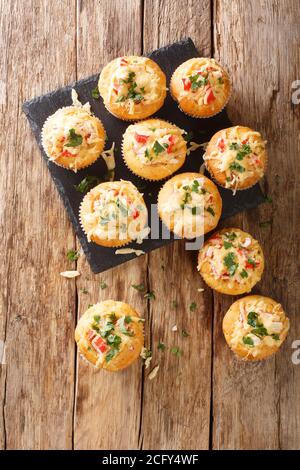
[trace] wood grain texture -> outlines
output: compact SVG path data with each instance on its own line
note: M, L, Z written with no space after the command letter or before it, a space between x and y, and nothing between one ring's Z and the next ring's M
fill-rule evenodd
M141 413L141 389L142 365L140 360L130 368L119 373L110 373L106 371L96 371L79 358L77 376L77 393L74 435L74 446L78 449L93 449L98 448L119 449L138 448ZM80 77L100 71L101 66L117 56L134 53L141 54L142 13L140 0L102 1L90 1L78 2L77 70ZM130 303L144 319L147 315L147 301L132 288L131 284L147 283L147 255L99 275L94 275L83 257L78 261L78 268L82 274L77 283L78 295L78 311L79 317L86 309L88 304L107 299L121 300ZM101 290L101 283L108 286ZM83 289L88 290L87 294L83 294Z
M254 291L274 298L281 302L291 320L290 334L282 350L273 358L258 364L248 364L235 359L225 344L221 330L222 318L233 299L215 294L214 354L213 448L258 449L299 449L300 423L298 418L300 411L300 368L291 362L292 341L300 338L300 331L297 308L299 304L299 275L298 270L299 248L298 208L299 194L299 119L300 105L294 106L291 101L292 82L300 76L299 46L300 42L299 19L299 3L291 0L285 2L275 1L252 2L226 1L214 2L215 42L215 55L230 71L233 77L234 93L228 109L234 123L248 125L260 130L268 141L269 165L265 180L265 189L274 201L244 214L241 226L261 241L265 253L266 265L262 281ZM259 221L272 220L272 224L266 228L259 228Z
M154 290L156 297L150 304L150 315L147 329L153 355L152 367L159 363L160 368L156 378L152 381L148 379L148 372L144 376L143 416L141 437L143 449L172 449L209 448L211 358L211 332L212 296L211 292L199 293L196 289L202 287L201 279L196 269L197 262L195 251L186 251L184 242L177 242L149 254L149 287ZM147 0L145 4L144 17L144 50L148 51L188 36L192 37L202 54L210 55L210 2L186 1L183 10L181 1L157 1ZM178 358L170 351L174 347L178 347L183 355ZM168 347L163 353L157 349L160 340ZM190 311L189 305L194 302L197 306L194 311ZM182 337L182 329L190 333L189 337ZM177 325L178 331L172 331L173 325ZM174 301L178 304L175 308Z
M5 93L1 95L1 131L5 138L1 140L0 174L1 182L1 238L3 254L0 267L1 283L1 338L6 340L6 366L1 366L2 381L1 444L9 449L27 449L70 448L72 444L72 415L74 380L74 347L73 336L75 313L74 306L75 282L63 280L58 273L66 267L66 249L74 244L73 232L62 204L32 136L21 107L23 101L69 82L74 78L75 64L75 13L72 1L57 2L46 1L0 2L0 15L1 21L0 36L1 50L5 50L1 62L1 77L6 87ZM68 11L68 34L65 29L65 11Z

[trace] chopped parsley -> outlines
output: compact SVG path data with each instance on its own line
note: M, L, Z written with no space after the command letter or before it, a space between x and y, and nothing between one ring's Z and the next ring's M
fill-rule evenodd
M254 346L254 343L252 338L248 336L244 336L242 339L244 344L246 345L253 346Z
M83 294L88 294L88 292L86 288L82 288L80 289Z
M178 306L178 302L176 300L172 300L172 306L173 308L177 308Z
M247 322L249 325L255 327L260 326L262 325L258 323L258 314L256 312L252 311L248 313L247 318Z
M273 334L271 335L273 339L278 340L280 339L279 335L277 334Z
M195 311L197 307L197 306L196 302L192 302L189 307L190 311Z
M165 351L166 347L164 343L163 342L159 342L158 346L158 350L163 351Z
M101 98L100 97L99 90L97 86L93 89L92 88L91 96L92 94L92 98L97 99Z
M259 227L264 228L266 228L272 224L272 219L270 219L259 223Z
M182 330L182 336L184 337L188 337L189 335L189 334L186 330Z
M238 163L234 161L234 162L229 165L229 167L230 169L241 173L245 171L245 167L244 167Z
M197 73L194 75L192 75L188 77L191 83L191 90L194 91L198 90L200 87L206 85L208 81L207 82L207 78L204 78Z
M228 240L233 241L237 236L235 232L227 232L225 233L224 234L224 235Z
M133 321L132 320L130 316L124 316L126 317L121 317L118 321L118 325L120 330L122 334L129 336L134 336L134 332L128 329L126 325Z
M172 347L171 349L171 353L175 355L176 357L180 357L182 353L180 349L177 347Z
M148 300L155 300L156 296L155 298L155 294L154 291L150 291L144 294L144 298L146 298Z
M86 176L78 185L74 185L74 186L76 190L77 191L81 193L85 193L101 182L101 179L95 176Z
M224 243L224 247L226 250L232 247L233 247L232 243L225 240Z
M266 195L265 198L265 202L269 203L270 204L274 203L273 202L273 200L270 196Z
M240 273L241 277L243 278L247 278L248 276L248 274L246 270L244 268Z
M95 322L98 323L100 322L100 316L98 315L94 315L94 317L93 317Z
M78 249L77 251L72 249L67 252L67 259L70 261L77 261L80 255L80 253Z
M183 138L186 142L190 142L192 140L193 136L193 132L192 131L188 131L190 132L187 132L183 134Z
M132 287L138 291L141 292L145 292L146 288L145 289L144 283L143 285L142 283L137 285L133 284L130 286Z
M103 280L100 284L101 291L102 290L103 290L107 288L108 286Z
M155 154L156 155L157 155L163 152L164 150L165 152L165 147L163 146L156 140L153 146L153 150Z
M252 330L251 329L251 334L252 333L257 336L260 337L264 336L268 336L268 334L267 329L263 326L262 325L257 327Z
M81 135L76 133L74 128L72 128L69 130L68 139L68 143L65 144L66 147L76 147L82 144L83 139Z
M206 209L208 213L209 212L212 216L215 216L215 212L213 208L210 206Z
M229 275L232 276L234 275L238 267L238 263L236 261L236 257L234 253L233 252L229 252L224 258L223 263L224 261L224 264L227 268Z

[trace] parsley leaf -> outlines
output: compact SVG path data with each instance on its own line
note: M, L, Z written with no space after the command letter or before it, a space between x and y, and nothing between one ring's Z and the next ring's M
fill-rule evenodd
M254 346L254 343L252 338L248 336L244 336L242 339L244 344L246 345L253 346Z
M258 325L258 314L256 312L252 311L248 313L247 318L247 322L250 326L257 327Z
M193 132L192 131L188 131L190 132L187 132L183 134L183 138L186 142L190 142L192 140L193 136Z
M155 300L156 296L155 298L155 294L154 291L150 291L144 294L144 298L146 298L148 300Z
M100 284L101 291L102 290L103 290L107 288L108 286L103 280Z
M196 302L192 302L189 307L190 311L195 311L197 307L197 306Z
M67 259L70 261L74 261L78 260L78 259L80 255L79 249L78 251L72 249L67 252Z
M164 351L165 351L166 347L164 343L160 342L159 341L158 348L159 350Z
M156 155L157 155L164 151L166 149L156 140L153 146L153 150Z
M225 256L223 261L225 266L227 267L228 272L230 276L233 276L235 273L238 267L238 263L234 260L236 260L236 257L234 253L232 251Z
M270 219L259 223L259 227L264 228L266 228L272 224L272 219Z
M189 335L189 334L186 330L182 330L182 336L184 337L188 337Z
M252 330L251 332L255 335L259 337L263 336L267 336L268 334L267 329L263 326L258 326L258 327Z
M171 353L175 355L176 357L180 357L182 353L180 349L178 347L174 347L172 348L171 349Z
M76 147L82 144L83 139L81 135L77 134L76 133L74 128L71 128L69 131L68 139L68 143L65 144L66 147Z
M225 239L224 243L224 247L226 250L234 246L232 244L231 242L227 242Z
M246 270L244 268L240 273L241 277L243 278L247 278L248 276L248 274Z
M245 171L245 167L244 167L238 163L234 161L234 162L229 165L229 167L230 169L241 173Z
M121 317L118 321L118 325L120 330L122 334L129 336L134 336L134 332L130 330L127 329L126 324L130 323L132 321L131 318L132 317L130 317L123 316L125 317ZM128 320L128 317L129 319L129 321L127 321Z
M78 185L74 185L75 190L81 193L85 193L101 182L101 179L95 176L91 176L87 175Z
M131 287L132 287L138 291L141 292L145 292L146 288L145 288L144 284L140 284L136 285L132 284Z
M97 85L93 90L92 88L91 96L92 94L92 98L97 99L101 98L100 97L100 95L99 90Z

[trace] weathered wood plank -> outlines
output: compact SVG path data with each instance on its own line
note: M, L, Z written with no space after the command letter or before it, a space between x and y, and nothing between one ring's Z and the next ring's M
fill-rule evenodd
M0 269L1 275L1 340L5 338L7 366L1 366L2 382L1 425L2 447L24 449L70 448L72 444L72 420L74 365L74 345L73 341L75 282L62 280L58 274L66 267L65 250L74 244L74 236L62 204L21 110L22 101L74 80L75 64L75 10L73 1L46 1L0 2L0 42L3 53L0 67L2 84L6 89L1 95L1 131L6 139L2 139L0 163L1 193L1 226L2 256ZM65 26L66 11L68 19L68 33Z
M96 371L90 366L79 359L77 375L77 397L75 419L74 444L77 449L103 448L116 449L138 448L139 441L141 402L141 385L142 367L140 361L126 370L115 374L103 371ZM100 2L88 1L78 2L78 46L77 65L79 77L98 72L105 63L118 56L126 54L141 54L141 17L142 13L140 0L126 0L108 1L101 0ZM147 315L147 302L130 285L134 284L147 283L147 255L99 275L92 274L84 258L80 258L78 265L81 275L77 283L78 293L78 312L79 316L84 312L88 304L110 298L127 302L136 308L143 318ZM101 290L101 283L107 284L107 288ZM84 287L88 294L81 292Z
M233 76L234 92L229 108L234 123L258 127L269 142L269 166L265 181L265 187L274 202L244 214L242 226L262 242L266 259L265 273L255 292L271 296L281 301L291 320L291 332L283 348L277 356L259 364L247 364L236 360L225 344L221 330L222 319L233 298L215 295L214 353L213 448L258 449L299 448L300 434L300 368L291 362L292 341L300 338L300 331L297 308L299 304L299 279L297 261L299 257L299 233L296 216L299 197L299 173L296 169L299 156L299 120L300 106L291 104L292 82L300 76L300 60L299 3L294 0L284 2L267 0L263 2L214 1L215 56L226 66ZM273 219L273 223L265 229L260 228L258 222Z
M185 251L184 242L176 243L151 253L149 257L149 287L154 290L156 297L150 304L150 318L147 326L149 340L153 353L152 367L157 364L161 366L154 381L147 379L148 371L145 375L144 386L143 417L141 437L141 445L146 449L174 449L209 448L209 438L211 378L211 333L212 295L206 288L204 293L198 293L197 288L203 287L196 269L196 252ZM210 2L186 1L184 7L181 1L169 1L147 0L145 4L144 19L144 50L148 51L188 36L192 38L203 55L210 55ZM179 347L183 355L179 358L170 352L172 347ZM164 352L158 351L158 344L161 340L168 347ZM189 305L194 302L197 304L195 311L190 311ZM182 328L189 333L189 337L182 337ZM171 330L174 324L178 329L177 333ZM174 300L179 304L174 306Z

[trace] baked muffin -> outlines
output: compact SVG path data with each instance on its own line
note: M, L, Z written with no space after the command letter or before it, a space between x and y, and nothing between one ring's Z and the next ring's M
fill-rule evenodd
M264 268L264 258L262 249L258 242L249 234L237 228L226 228L217 232L206 241L199 252L198 261L198 269L201 275L208 286L223 294L236 295L242 294L250 291L253 287L261 278Z
M138 190L131 182L120 180L122 181L105 182L94 187L90 192L86 194L81 204L80 211L80 219L82 227L87 236L88 240L100 245L108 247L116 247L125 245L133 240L141 241L148 233L147 221L148 217L147 210L142 194Z
M191 239L202 235L214 229L218 223L222 210L222 200L217 188L213 182L203 175L198 173L183 173L173 177L166 182L160 191L158 197L158 211L160 217L170 231L174 232L178 237Z
M209 142L204 157L206 167L215 181L225 188L229 188L235 191L249 188L259 181L263 176L266 168L267 160L267 155L265 147L266 142L263 139L260 133L244 126L236 126L230 128L224 129L216 133Z
M227 73L214 59L206 58L192 58L181 64L175 71L171 79L170 86L170 92L175 101L177 101L180 108L184 113L196 118L205 118L210 117L220 112L227 103L230 97L231 91L230 79Z
M58 110L45 121L42 131L42 145L50 161L58 165L75 172L92 164L100 157L105 145L106 134L101 121L90 113L84 107L70 106Z
M106 300L90 307L82 316L79 320L75 332L75 340L77 344L79 352L85 359L99 369L105 369L109 371L117 371L125 368L131 365L139 356L144 343L143 326L143 322L140 318L139 314L129 305L123 302L111 300Z
M123 120L135 120L144 119L150 116L159 110L163 105L166 95L166 79L165 75L158 65L152 60L146 57L130 56L124 57L116 58L104 67L100 75L98 84L99 92L103 99L105 106L110 113Z
M176 126L160 119L149 119L129 126L124 134L122 150L125 162L132 172L145 179L152 180L160 180L171 175L179 169L185 162L187 148L186 143L183 137L184 131Z
M251 361L264 359L277 352L287 335L289 328L289 320L286 316L280 304L274 300L270 298L258 295L251 295L240 299L233 303L227 312L223 320L223 330L227 343L234 353L243 358Z

